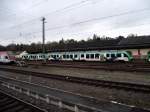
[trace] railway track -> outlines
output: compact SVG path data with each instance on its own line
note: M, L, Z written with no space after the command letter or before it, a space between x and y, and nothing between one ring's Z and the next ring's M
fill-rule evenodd
M143 66L147 67L145 66L150 66L150 62L104 62L90 61L47 61L46 64L56 64L71 65L86 65L101 66L108 66L117 65L121 66L119 65L128 66L139 66L139 67ZM26 63L33 64L41 64L44 62L42 61L26 61Z
M4 77L0 77L0 85L1 87L5 92L8 88L9 92L11 90L18 92L18 94L23 94L27 96L34 98L32 99L40 100L44 102L44 104L48 104L54 105L60 108L70 110L74 112L150 112L150 110L148 109L139 108L134 106L122 104L117 102L111 101L106 101L98 99L92 97L84 96L78 94L70 93L72 92L63 91L58 89L50 88L46 86L43 86L29 82L18 80L12 78ZM38 112L37 110L36 112Z
M47 112L37 107L23 101L18 99L13 96L9 95L8 94L3 92L0 90L0 112Z
M67 76L52 74L44 73L40 73L35 71L31 71L16 69L8 68L4 67L0 67L0 70L7 71L15 73L17 73L30 76L32 75L33 76L45 78L55 79L58 80L65 81L73 83L77 83L86 85L95 86L99 86L106 87L110 88L121 89L129 91L133 91L146 93L150 93L150 85L138 84L134 83L120 82L111 81L101 80L90 79L77 77L71 76Z
M150 72L150 63L108 63L92 62L63 62L65 61L58 62L60 61L52 62L42 63L42 61L34 61L30 62L27 62L28 65L39 66L43 66L58 67L67 67L74 68L89 69L99 69L104 70L119 71L134 72Z

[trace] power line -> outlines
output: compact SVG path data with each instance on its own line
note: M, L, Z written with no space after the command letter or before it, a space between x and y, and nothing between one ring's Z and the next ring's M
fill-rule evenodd
M58 33L54 34L55 36L58 35L81 35L90 34L91 35L95 33L93 32L98 32L100 30L93 30L95 31L82 32L69 33L65 33L61 34L63 33ZM145 24L141 24L132 26L133 27L138 27L150 24L150 23L143 23ZM5 43L6 41L10 41L14 40L14 38L18 39L18 37L14 37L13 39L8 39L10 38L5 39ZM105 30L108 31L112 31L114 29L108 29L110 30ZM121 29L119 28L121 27L117 28L115 29ZM37 32L39 33L43 32L41 31L42 32ZM30 33L30 35L31 35L31 34ZM34 36L34 38L35 38L35 37Z
M101 30L95 30L93 31L87 32L83 32L73 33L65 33L65 35L68 34L70 35L73 34L73 35L78 34L91 33L93 33ZM143 23L145 24L140 24L132 26L131 25L127 26L131 28L134 27L136 27L134 28L143 26L148 25L150 24L150 23ZM110 31L114 30L114 28L112 28L106 31ZM119 27L115 29L118 29L117 30L122 28L123 27ZM56 35L61 35L58 33L56 33Z
M65 35L72 35L85 34L90 34L88 33L93 34L94 34L94 32L100 31L98 30L93 30L95 31L85 32L79 32L75 33L77 32L73 33L62 33ZM131 27L138 27L150 24L150 23L143 23L145 24L141 24L132 26L128 25ZM63 34L57 33L54 34L55 35L61 35ZM114 30L112 29L114 28L107 30L108 31ZM117 28L115 29L120 29L121 27ZM40 33L42 32L38 32L36 33ZM29 34L32 35L32 33ZM53 35L53 34L52 34L52 35Z
M117 14L115 14L108 16L101 17L89 19L84 21L77 22L70 25L77 25L90 22L95 21L104 20L102 19L107 19L111 18L125 15L130 14L141 12L145 11L150 10L150 8L145 8L143 9L135 10L121 13Z
M136 10L125 12L123 12L121 13L108 16L101 17L95 18L90 19L78 22L73 23L66 25L58 26L49 28L48 27L45 31L55 30L64 28L72 26L75 27L73 26L78 25L91 22L96 21L107 19L120 16L131 14L145 11L150 10L150 8L146 8L142 9ZM31 34L39 33L42 31L38 31L30 33Z
M14 16L18 14L18 12L14 11L11 10L13 9L5 8L0 8L0 12L1 10L12 14L8 14L10 15L14 15ZM25 10L30 9L34 7L38 6L42 4L43 0L42 1L34 3L34 4L27 8L25 8L27 9ZM28 14L24 11L20 11L20 12L28 15L30 16L32 16ZM46 3L46 0L45 1Z
M83 4L89 1L92 1L90 0L82 0L82 1L74 3L65 7L61 8L56 10L43 15L44 16L48 16L54 13L56 13L61 12L70 8L72 8ZM22 23L11 27L12 28L23 25L24 24L29 23L33 21L34 22L36 20L40 20L38 19L42 17L40 16L38 17L37 17L28 21Z

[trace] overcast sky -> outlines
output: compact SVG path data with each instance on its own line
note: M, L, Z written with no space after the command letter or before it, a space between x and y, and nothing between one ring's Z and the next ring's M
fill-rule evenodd
M131 33L139 35L150 35L150 0L0 0L0 41L2 45L6 45L12 43L23 43L40 42L42 39L42 25L41 18L44 17L46 18L46 22L45 26L46 30L46 41L57 41L61 39L61 38L68 39L72 38L77 40L86 39L94 34L94 33L100 36L108 36L115 37L121 35L126 36Z

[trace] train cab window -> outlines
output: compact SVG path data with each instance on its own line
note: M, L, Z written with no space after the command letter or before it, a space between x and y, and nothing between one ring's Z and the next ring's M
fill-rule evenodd
M112 59L114 56L115 58L115 54L111 54Z
M95 54L95 58L99 58L99 54Z
M124 57L128 57L127 54L124 54Z
M121 57L121 53L119 53L118 52L117 57Z
M94 58L94 54L91 54L91 58L93 59Z
M5 56L5 59L8 59L8 56Z
M77 58L77 54L76 55L75 53L74 58Z
M90 58L90 55L88 54L86 54L86 58Z
M81 58L84 58L84 54L81 54Z
M106 57L110 57L110 54L106 54Z

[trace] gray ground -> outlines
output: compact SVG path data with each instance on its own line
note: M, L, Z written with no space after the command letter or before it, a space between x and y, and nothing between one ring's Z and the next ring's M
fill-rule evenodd
M90 69L86 69L72 68L54 67L38 66L28 66L30 67L18 68L21 69L35 71L47 73L54 74L65 75L70 76L74 76L88 78L99 79L108 80L119 81L135 83L146 84L150 84L150 73L130 72L113 71L98 70ZM15 68L17 67L12 67Z
M35 83L45 85L54 88L56 88L72 92L84 95L86 95L98 98L99 99L107 100L112 101L116 101L122 103L131 105L135 105L139 107L149 108L150 110L150 94L137 93L133 92L129 92L121 90L117 90L110 88L95 87L72 83L55 80L46 79L44 78L30 77L22 75L0 71L0 75L7 76L27 81L31 81ZM52 67L47 70L46 69L48 68L42 68L42 70L38 68L35 68L41 70L39 71L44 71L45 69L45 72L52 71L51 73L64 73L68 72L73 73L78 73L78 77L80 74L80 72L89 73L86 75L85 73L85 76L91 76L90 73L98 72L99 71L95 71L89 70L88 72L84 70L74 70L69 68L58 68ZM132 80L136 80L136 77L138 77L137 79L141 80L142 83L146 81L147 84L150 79L145 78L143 77L148 75L136 74L135 72L134 74L131 79L131 76L130 79ZM115 74L115 72L112 73L113 75L111 76L111 72L107 72L109 73L107 75L105 70L105 75L103 74L102 76L108 75L109 77L113 77L116 81L115 77L120 77L117 79L122 79L122 81L124 81L123 79L125 78L127 82L127 75L120 74ZM95 78L97 75L94 74ZM108 78L108 77L106 77L110 80L112 80ZM100 74L101 72L99 70ZM131 73L130 73L131 75L133 74ZM130 76L129 73L128 76ZM81 74L83 77L82 73ZM72 72L70 71L72 70ZM143 78L140 78L141 77ZM133 78L135 79L132 79Z

